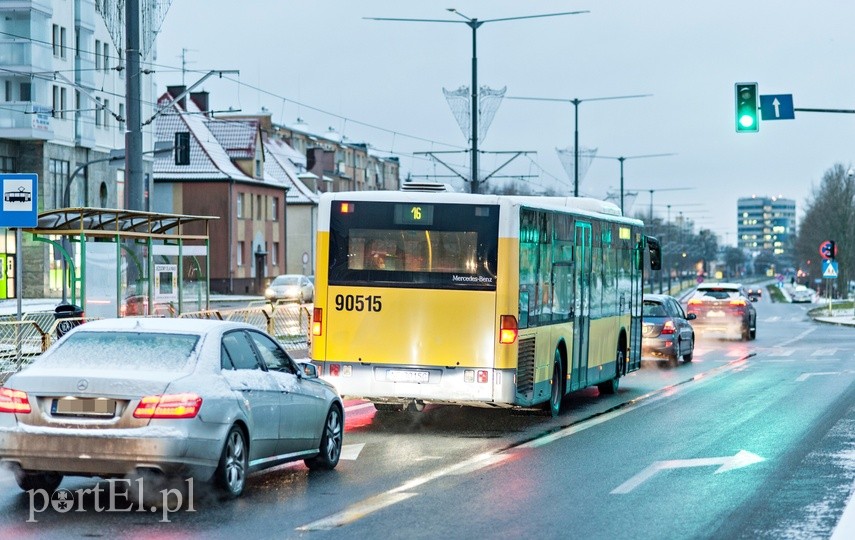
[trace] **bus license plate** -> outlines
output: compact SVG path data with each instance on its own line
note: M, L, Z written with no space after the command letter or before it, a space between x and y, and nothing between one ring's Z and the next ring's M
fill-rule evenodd
M386 375L386 380L392 382L404 382L427 383L429 380L429 372L425 371L403 370L387 370Z

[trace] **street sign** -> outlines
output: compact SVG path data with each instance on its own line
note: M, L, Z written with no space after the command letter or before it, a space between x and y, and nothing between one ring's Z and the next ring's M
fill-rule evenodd
M2 187L3 197L2 211L0 209L0 227L19 228L36 227L38 222L37 208L38 196L38 175L33 173L1 173L0 178L0 187Z
M837 261L829 260L824 260L822 264L823 266L823 277L826 278L836 279L838 276L838 265Z
M794 113L793 98L792 94L783 94L781 95L760 95L760 99L761 119L765 121L768 120L781 120L794 119Z
M826 240L819 245L819 252L823 259L827 259L826 260L834 258L837 254L837 249L835 243L829 240Z

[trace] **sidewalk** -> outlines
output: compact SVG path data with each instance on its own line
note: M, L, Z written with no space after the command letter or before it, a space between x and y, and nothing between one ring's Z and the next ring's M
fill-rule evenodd
M812 309L813 314L809 311L808 315L818 322L843 326L855 327L855 311L851 308L846 309L842 308L836 309L832 308L831 315L828 314L828 306L823 307L817 307Z

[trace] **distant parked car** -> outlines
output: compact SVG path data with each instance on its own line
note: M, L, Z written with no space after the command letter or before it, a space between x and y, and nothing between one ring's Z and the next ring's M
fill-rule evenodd
M0 463L10 467L20 488L55 490L65 476L94 476L106 478L138 475L189 476L212 481L228 498L241 495L250 472L301 459L311 469L333 469L340 459L344 429L344 406L335 388L318 377L315 365L295 362L274 339L249 324L228 321L152 318L118 318L92 321L73 329L23 371L13 374L0 390Z
M265 290L265 297L269 302L284 301L293 301L301 303L313 302L314 293L314 286L307 276L299 274L285 274L276 277Z
M804 285L796 285L791 294L791 303L812 303L814 298L814 291L808 288Z
M756 338L756 310L744 287L738 283L720 282L700 283L688 300L687 305L687 312L696 314L697 318L693 323L693 327L700 333L720 334L726 337L740 338L745 341Z
M696 319L695 313L687 315L677 300L671 296L658 294L645 294L643 297L642 314L643 325L642 330L642 356L659 358L667 360L670 365L676 365L681 357L686 363L692 361L695 342L695 333L689 321Z

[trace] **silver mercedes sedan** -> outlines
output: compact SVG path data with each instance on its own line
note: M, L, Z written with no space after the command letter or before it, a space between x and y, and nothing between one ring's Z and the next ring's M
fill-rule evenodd
M65 476L131 477L142 474L171 475L211 480L227 498L242 494L248 472L302 459L310 469L332 469L338 464L343 442L344 406L335 388L318 377L314 365L295 362L274 339L250 325L224 321L151 318L124 318L88 322L75 328L21 372L12 375L0 390L0 462L13 468L18 485L24 490L36 489L55 490Z

